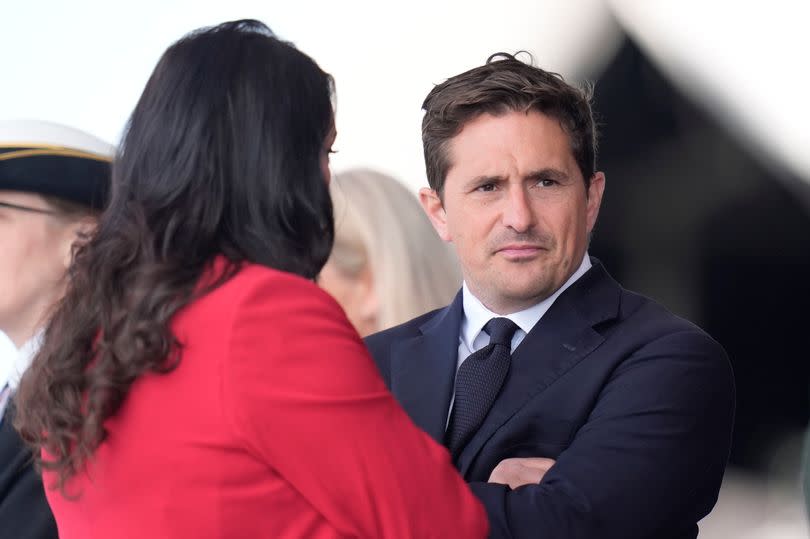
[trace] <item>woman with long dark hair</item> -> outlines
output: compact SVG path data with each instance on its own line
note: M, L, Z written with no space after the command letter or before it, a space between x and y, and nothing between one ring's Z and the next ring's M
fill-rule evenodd
M75 253L69 289L45 332L43 346L18 388L16 427L38 451L48 495L62 539L102 537L208 538L269 537L483 537L487 531L484 512L453 468L445 450L416 428L386 390L368 354L338 305L312 282L328 257L334 239L327 159L334 136L331 78L310 59L255 21L237 21L193 32L170 47L159 61L130 119L113 171L112 198L92 238Z

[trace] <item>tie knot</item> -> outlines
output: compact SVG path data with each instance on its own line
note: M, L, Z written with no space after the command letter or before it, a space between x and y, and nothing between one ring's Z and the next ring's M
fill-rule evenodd
M514 322L507 318L500 317L491 319L485 326L484 329L490 336L490 344L500 344L511 348L511 341L514 334L518 327Z

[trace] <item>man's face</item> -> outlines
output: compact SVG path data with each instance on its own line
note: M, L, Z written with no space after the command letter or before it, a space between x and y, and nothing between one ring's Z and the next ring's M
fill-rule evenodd
M495 313L506 314L528 308L553 294L577 270L587 248L588 238L596 220L604 188L604 175L596 172L587 191L582 174L572 154L569 138L556 119L533 111L527 113L510 112L500 116L484 114L470 121L449 143L450 166L446 177L442 202L435 191L422 189L420 198L439 235L446 241L453 242L457 250L466 282L473 294Z
M0 259L0 330L4 331L18 347L42 324L50 309L63 293L65 272L70 259L70 246L75 238L76 226L69 224L59 215L47 214L0 206L0 244L2 248ZM0 190L0 202L36 209L53 210L40 195Z

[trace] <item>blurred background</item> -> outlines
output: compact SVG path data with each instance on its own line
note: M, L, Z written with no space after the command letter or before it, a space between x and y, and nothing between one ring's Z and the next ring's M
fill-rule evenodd
M502 0L498 2L421 0L393 3L354 0L302 2L153 0L126 3L89 0L4 3L0 23L0 47L5 57L0 96L0 118L35 118L69 124L116 143L153 66L166 46L193 28L244 17L261 19L320 63L337 80L337 140L333 171L366 166L398 179L413 193L425 184L420 135L420 103L431 87L449 76L483 63L492 52L528 50L541 67L561 73L569 80L596 82L595 106L602 132L599 168L607 173L607 191L591 250L625 286L650 296L703 327L726 347L735 369L738 392L736 427L729 469L716 510L701 523L701 538L804 538L809 536L801 490L801 449L810 414L810 356L804 331L810 322L810 118L807 105L810 4L807 0L735 1L715 0Z

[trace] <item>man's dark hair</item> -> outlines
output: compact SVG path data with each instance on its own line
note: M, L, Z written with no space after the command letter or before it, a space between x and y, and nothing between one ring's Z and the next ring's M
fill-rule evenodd
M507 53L496 53L489 57L485 64L448 79L431 90L422 105L425 113L422 124L422 136L427 176L430 187L442 196L446 175L450 167L449 144L468 122L483 114L499 116L512 111L536 111L557 119L569 138L573 155L583 175L587 188L596 169L597 136L591 107L592 87L588 85L578 88L567 83L560 75L542 70Z

